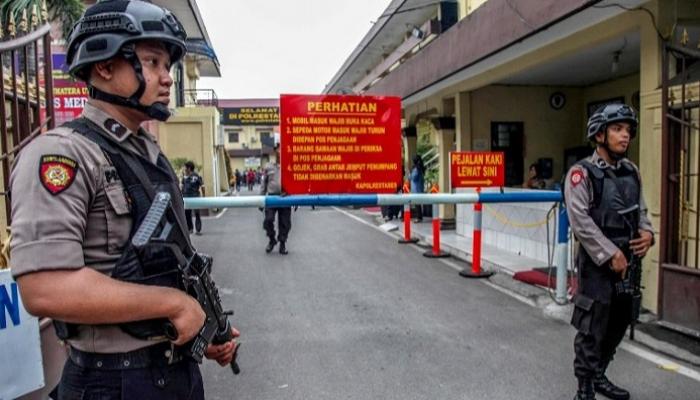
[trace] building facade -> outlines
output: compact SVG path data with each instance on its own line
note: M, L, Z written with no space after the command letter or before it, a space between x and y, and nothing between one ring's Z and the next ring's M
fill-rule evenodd
M251 168L255 170L265 165L274 154L274 145L279 142L279 99L231 99L227 100L219 100L219 107L221 115L221 126L224 146L230 161L231 170L245 171Z
M400 96L403 100L405 157L428 150L440 187L449 192L448 152L477 150L502 151L506 154L506 191L520 191L531 163L547 167L549 188L554 189L571 164L593 150L586 141L586 120L596 108L610 102L623 102L633 105L640 113L639 133L628 154L640 166L650 215L656 230L657 244L644 261L644 307L658 314L662 323L697 336L700 330L700 265L698 234L698 150L698 44L700 40L700 9L696 0L660 1L521 0L443 1L428 5L421 1L394 0L326 87L325 93L362 93ZM490 207L484 214L485 243L541 261L546 261L545 233L546 208L507 205ZM458 234L470 236L471 212L469 206L444 207L440 211L442 218L456 218ZM366 49L382 47L388 49L382 57Z

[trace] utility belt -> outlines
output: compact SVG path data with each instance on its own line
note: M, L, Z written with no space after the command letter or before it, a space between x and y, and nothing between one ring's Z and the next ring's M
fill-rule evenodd
M187 359L190 359L181 348L175 346L170 342L162 342L154 345L128 352L122 353L96 353L86 352L70 347L69 356L73 363L83 368L106 370L123 370L138 369L156 366L165 366L172 365Z

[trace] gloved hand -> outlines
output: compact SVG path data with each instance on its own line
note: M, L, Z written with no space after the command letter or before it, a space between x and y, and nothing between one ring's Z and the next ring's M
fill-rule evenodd
M296 212L297 211L299 206L297 205L296 205L293 207L293 211Z
M261 212L263 212L264 208L262 207L258 207L258 210Z

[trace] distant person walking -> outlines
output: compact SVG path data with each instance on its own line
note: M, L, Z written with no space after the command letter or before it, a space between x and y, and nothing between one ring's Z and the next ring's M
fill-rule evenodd
M256 175L252 168L249 168L248 172L247 173L247 179L248 191L252 191L255 183L256 177Z
M235 186L236 192L240 192L240 187L242 182L243 176L241 172L237 169L236 169L234 174L236 179L236 188Z
M203 185L203 179L195 171L195 167L193 161L187 161L185 164L185 174L181 182L183 197L200 197L200 191L203 197L205 194L205 189ZM195 220L194 228L196 229L196 234L201 235L202 224L201 222L200 209L194 210ZM189 232L193 233L192 214L193 210L187 209L185 211L187 224Z
M425 167L422 159L420 155L415 155L413 158L413 166L410 175L410 179L411 185L410 187L411 193L424 193L424 183ZM422 209L421 205L417 205L412 213L414 216L414 222L422 222Z
M264 208L264 214L265 216L263 226L267 234L269 242L265 250L269 254L274 248L279 241L279 253L284 255L288 254L286 243L291 226L291 207L277 207L273 208ZM265 168L260 191L260 195L284 195L281 184L281 170L279 162L280 158L279 149L279 145L275 146L276 157L276 161L268 164ZM278 224L278 231L277 238L275 238L275 214L277 214Z

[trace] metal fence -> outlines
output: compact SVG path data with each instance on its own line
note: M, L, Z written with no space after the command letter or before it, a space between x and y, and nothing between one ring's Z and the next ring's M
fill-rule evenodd
M688 46L665 43L663 48L662 77L662 194L660 247L659 306L659 315L663 323L682 331L700 337L700 249L700 51Z
M11 163L18 151L47 128L54 128L54 115L50 27L47 23L17 38L11 32L8 40L0 41L0 63L2 67L2 80L0 80L0 93L4 107L0 107L0 165L2 176L2 193L5 197L5 209L8 225L10 221L10 205L7 193Z

